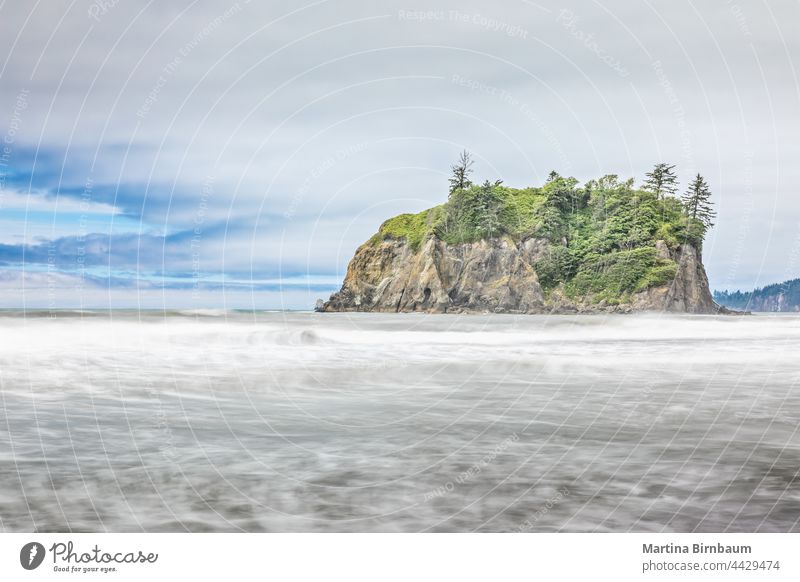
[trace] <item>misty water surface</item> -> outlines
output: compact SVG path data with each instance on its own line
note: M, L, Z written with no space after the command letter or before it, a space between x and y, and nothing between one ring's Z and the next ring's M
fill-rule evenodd
M623 316L455 316L281 313L62 313L56 318L11 312L0 315L0 531L800 531L800 400L797 349L800 333L799 317Z

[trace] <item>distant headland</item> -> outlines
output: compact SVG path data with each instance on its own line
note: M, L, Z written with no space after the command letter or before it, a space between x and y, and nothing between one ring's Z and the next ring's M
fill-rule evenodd
M795 313L800 312L800 279L793 279L781 283L769 285L750 291L716 291L713 296L717 303L731 309L761 312L785 312Z

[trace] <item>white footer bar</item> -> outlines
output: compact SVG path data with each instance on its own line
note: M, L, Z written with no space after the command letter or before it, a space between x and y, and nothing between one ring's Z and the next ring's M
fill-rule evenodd
M194 579L237 582L249 580L303 581L307 580L390 581L554 580L717 580L800 580L800 534L0 534L0 580L182 580Z

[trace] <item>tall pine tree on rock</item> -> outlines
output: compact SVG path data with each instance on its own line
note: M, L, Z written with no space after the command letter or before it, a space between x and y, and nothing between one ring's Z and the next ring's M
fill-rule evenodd
M686 214L689 218L699 221L702 225L703 234L714 225L714 219L716 216L716 212L713 208L713 204L710 199L711 195L710 189L704 178L698 173L690 185L687 191L682 198Z
M470 187L472 183L469 176L472 172L473 161L469 152L464 149L460 155L457 163L451 166L452 175L449 181L450 185L449 192L450 195L459 190L463 190Z
M675 165L669 165L665 163L660 163L655 165L653 171L646 173L646 179L643 185L643 189L654 193L657 198L663 198L675 195L678 189L677 182L677 178L674 172Z

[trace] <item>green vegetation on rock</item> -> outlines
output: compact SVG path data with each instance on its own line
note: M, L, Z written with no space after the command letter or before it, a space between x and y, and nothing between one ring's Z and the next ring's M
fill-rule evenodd
M436 220L443 210L442 205L421 212L417 214L402 214L387 220L382 224L377 234L372 237L371 244L377 244L384 239L405 239L412 249L416 251L424 240L431 234Z
M635 188L632 180L621 181L613 174L580 185L576 179L563 177L553 172L542 187L520 189L510 188L499 182L453 188L446 203L417 214L404 214L385 221L370 243L375 245L386 239L405 239L415 252L428 238L435 237L451 245L470 243L485 239L507 237L518 243L531 238L543 239L549 243L543 257L533 265L545 292L560 289L568 296L587 296L596 301L619 302L630 294L667 283L674 278L678 266L670 257L680 244L689 244L700 249L708 225L698 218L688 217L685 205L678 198L664 193L665 188ZM661 253L657 247L657 241L663 241Z

